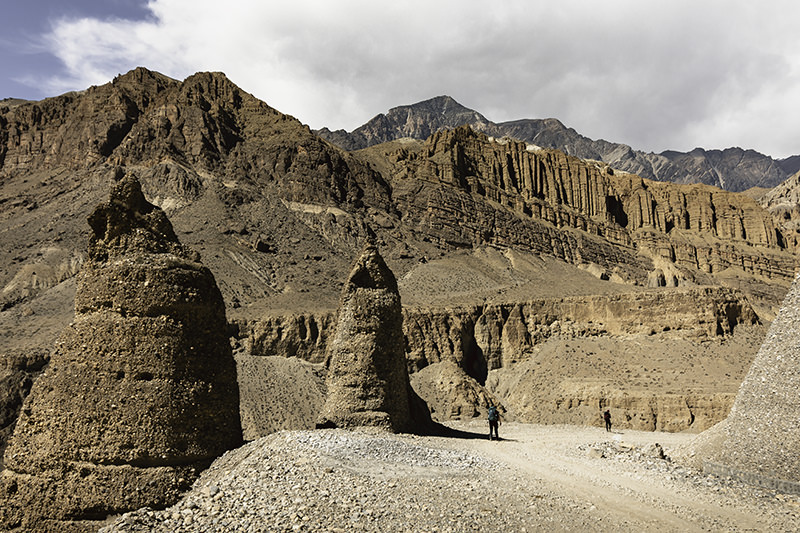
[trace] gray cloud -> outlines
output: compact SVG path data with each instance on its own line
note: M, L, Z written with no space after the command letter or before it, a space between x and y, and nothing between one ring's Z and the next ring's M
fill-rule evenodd
M633 0L534 2L515 0L494 3L466 0L392 2L295 0L284 4L230 0L223 5L212 0L151 0L152 18L145 21L79 19L58 21L45 41L65 66L64 72L47 80L52 91L72 90L103 82L140 64L180 79L198 70L221 70L244 89L312 126L352 129L389 108L446 93L497 121L524 118L556 117L588 136L626 143L643 150L748 147L779 157L800 152L800 53L800 36L792 26L800 14L800 5L793 2L698 1L644 2Z

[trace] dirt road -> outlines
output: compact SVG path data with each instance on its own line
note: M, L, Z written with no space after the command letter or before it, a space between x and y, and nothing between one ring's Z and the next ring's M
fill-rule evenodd
M751 487L729 480L708 476L657 457L656 442L669 454L671 449L687 443L694 435L629 431L606 432L600 428L506 424L501 427L502 442L468 441L473 450L504 465L513 481L519 485L562 495L597 517L598 529L652 531L800 531L800 498ZM483 430L483 422L453 425L462 430L477 432Z
M693 435L631 431L608 433L597 427L507 424L500 426L502 440L489 442L486 422L448 423L455 431L447 437L425 437L356 430L283 431L258 439L217 459L179 503L163 511L144 509L118 517L104 532L249 532L370 532L457 533L497 531L504 532L675 532L740 531L787 532L800 530L800 497L758 489L682 467L658 456L688 442Z

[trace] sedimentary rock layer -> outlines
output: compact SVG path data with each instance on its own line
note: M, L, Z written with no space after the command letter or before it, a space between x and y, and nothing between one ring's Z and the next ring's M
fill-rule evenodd
M728 334L739 324L755 324L759 319L737 290L722 288L696 288L670 291L656 290L611 296L577 297L533 300L523 303L471 306L431 309L403 309L403 324L409 369L413 372L433 363L449 360L469 369L470 354L480 350L481 360L475 363L484 371L521 361L521 354L533 345L556 335L611 335L647 333L669 330L685 330L713 336ZM243 326L248 332L249 351L254 355L296 356L314 363L326 362L327 357L325 351L332 335L334 323L332 313L269 316Z
M552 254L571 263L592 262L616 272L624 279L644 284L647 273L655 267L635 254L644 253L653 261L665 260L675 266L675 284L731 267L770 278L790 278L797 260L782 252L785 242L770 215L750 198L703 185L680 186L647 180L633 174L617 173L603 164L587 162L557 151L537 149L513 140L496 141L464 127L434 134L419 151L401 149L392 156L397 162L393 198L408 221L435 232L450 242L466 246L487 242ZM577 228L581 233L564 230Z
M560 395L543 395L541 390L533 395L547 402L540 405L522 405L532 397L527 384L516 386L515 374L525 374L526 369L519 365L530 360L537 347L555 339L581 338L613 340L664 332L708 339L728 337L737 327L758 324L758 318L739 292L731 289L697 288L670 290L653 290L613 296L541 299L519 304L470 306L441 309L407 309L403 311L403 334L406 347L406 363L411 374L440 363L455 364L464 374L465 387L475 391L449 402L438 396L426 400L435 401L438 418L446 418L454 408L457 412L452 416L461 417L479 413L488 391L481 389L492 371L510 369L502 376L503 384L492 382L500 397L509 394L508 409L519 403L515 413L518 418L533 422L594 423L598 405L603 401L629 419L622 425L639 429L682 430L690 427L703 429L723 418L730 408L734 394L691 391L680 394L624 393L609 381L605 386L568 386ZM249 331L248 347L253 356L296 356L315 363L327 363L329 355L325 352L334 334L333 316L328 313L269 317L242 327ZM560 390L562 376L553 374L549 388ZM471 408L466 406L467 395L474 403Z

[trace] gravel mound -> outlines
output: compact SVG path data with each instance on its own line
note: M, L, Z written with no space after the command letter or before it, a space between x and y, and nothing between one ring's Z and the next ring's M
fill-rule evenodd
M565 530L556 518L557 499L519 489L507 490L497 479L506 469L492 460L461 450L447 449L441 439L344 430L282 432L254 441L221 457L201 477L181 502L160 512L147 508L123 515L101 532L169 532L364 531L525 531L526 524L535 529L542 525L539 513L529 513L528 501L547 502L540 507L551 509L549 522L554 530ZM526 505L518 505L522 497Z

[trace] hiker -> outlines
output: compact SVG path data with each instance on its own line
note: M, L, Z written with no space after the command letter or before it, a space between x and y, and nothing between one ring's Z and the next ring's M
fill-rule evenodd
M489 404L487 412L488 413L489 429L489 440L492 440L493 434L494 431L494 437L498 440L500 440L498 431L499 423L500 416L497 407L492 404Z
M603 418L605 422L605 427L607 432L611 432L611 425L612 427L611 418L610 410L606 409L603 414Z

